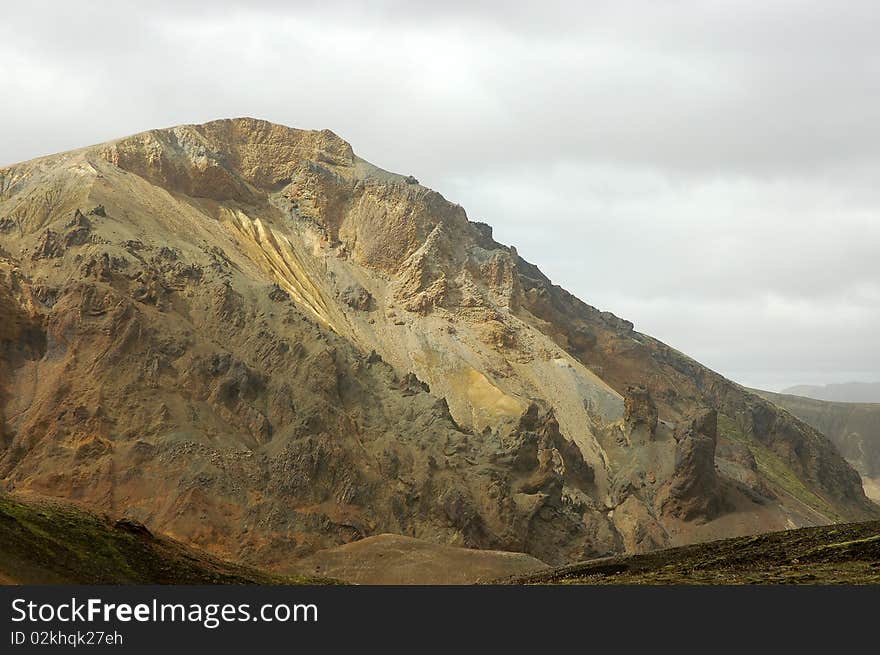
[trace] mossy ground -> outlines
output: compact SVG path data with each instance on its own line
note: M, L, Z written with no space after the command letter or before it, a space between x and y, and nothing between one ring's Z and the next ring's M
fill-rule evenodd
M13 582L28 584L322 584L334 582L325 578L279 576L223 561L169 539L129 530L108 519L70 505L45 501L26 501L6 495L0 495L0 577Z
M605 558L550 570L512 580L513 583L558 584L740 585L747 584L838 584L865 585L880 584L880 521L814 527L711 542L623 557Z

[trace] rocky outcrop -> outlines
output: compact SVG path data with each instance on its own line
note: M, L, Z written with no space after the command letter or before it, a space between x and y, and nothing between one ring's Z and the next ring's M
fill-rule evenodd
M514 471L529 472L529 477L523 484L522 488L530 491L555 489L560 490L564 484L569 484L584 491L594 482L594 473L576 445L561 434L558 423L551 411L542 413L537 404L532 403L523 415L517 428L511 436L516 454L513 464Z
M722 512L724 505L715 464L715 456L717 440L717 412L713 409L698 412L675 429L676 450L673 475L658 492L655 503L660 514L670 516L687 521L712 519Z
M342 292L340 296L344 303L353 309L365 312L371 310L374 304L372 295L366 289L361 286L356 284L352 284L345 288Z
M627 436L630 442L647 442L654 438L657 429L659 417L658 409L652 398L649 390L645 386L629 386L625 393L624 419L627 430Z

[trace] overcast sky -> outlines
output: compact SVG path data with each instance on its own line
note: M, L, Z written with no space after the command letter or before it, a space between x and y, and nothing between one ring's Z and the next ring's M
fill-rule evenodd
M467 209L470 218L493 224L496 236L588 303L630 319L641 332L652 334L739 382L775 390L792 384L880 380L880 5L875 2L582 2L486 3L457 1L363 3L305 2L4 2L0 19L0 165L158 127L247 114L301 128L330 128L352 143L356 153L384 168L413 175Z

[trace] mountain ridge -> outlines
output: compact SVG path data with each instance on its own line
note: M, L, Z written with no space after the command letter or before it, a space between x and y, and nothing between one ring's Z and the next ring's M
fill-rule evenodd
M830 439L849 463L861 474L867 496L876 502L880 501L880 403L833 402L812 399L795 395L779 394L763 391L754 392L769 400L812 426Z
M880 382L869 383L865 382L844 383L823 385L798 385L784 389L778 393L785 395L801 396L823 401L832 402L880 403Z

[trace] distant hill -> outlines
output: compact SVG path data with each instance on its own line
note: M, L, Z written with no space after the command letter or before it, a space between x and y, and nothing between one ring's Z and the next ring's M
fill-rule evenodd
M830 402L793 395L779 394L762 391L755 392L826 435L837 447L840 452L861 475L866 493L876 502L880 502L880 403Z
M818 400L837 402L880 403L880 382L869 383L861 382L852 382L848 383L823 385L798 385L782 390L782 394L801 396Z

